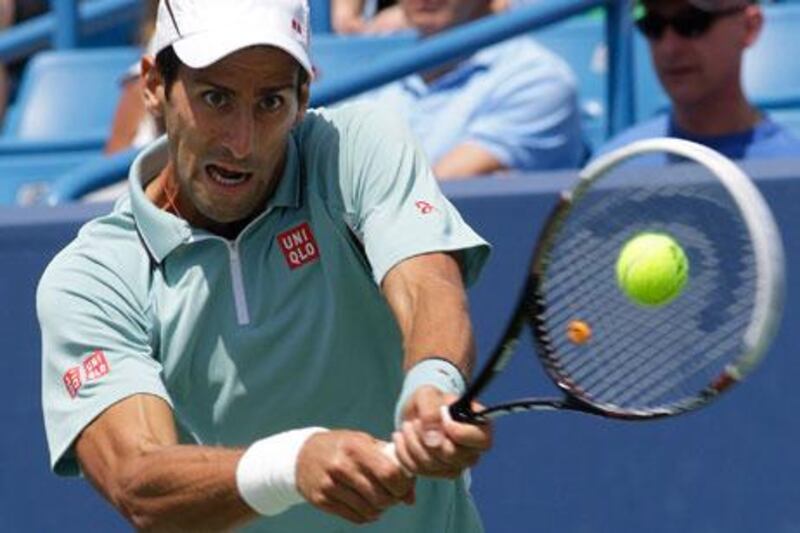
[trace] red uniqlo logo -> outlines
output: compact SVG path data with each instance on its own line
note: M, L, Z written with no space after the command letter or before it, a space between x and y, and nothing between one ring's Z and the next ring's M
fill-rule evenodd
M107 374L111 370L102 350L96 350L88 357L83 362L83 367L87 382L88 381L96 380Z
M80 367L73 367L68 370L63 376L63 381L69 394L71 398L74 398L77 394L82 384L81 379Z
M304 223L278 235L277 239L289 267L293 270L318 259L319 257L319 250L308 223Z

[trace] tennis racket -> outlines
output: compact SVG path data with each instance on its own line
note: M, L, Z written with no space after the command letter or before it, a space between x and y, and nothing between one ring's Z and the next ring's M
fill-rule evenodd
M520 299L500 341L464 395L449 408L452 419L473 424L511 413L545 410L571 410L622 420L654 419L684 413L706 405L749 375L767 351L781 315L785 262L778 228L762 195L739 167L722 155L702 145L676 139L660 138L632 143L598 159L581 171L577 185L563 193L540 233ZM689 261L689 277L683 290L675 300L658 307L643 306L630 300L618 286L615 265L622 246L639 232L666 233L681 245ZM560 396L522 398L473 411L471 404L507 366L526 324L532 333L543 368L561 392Z

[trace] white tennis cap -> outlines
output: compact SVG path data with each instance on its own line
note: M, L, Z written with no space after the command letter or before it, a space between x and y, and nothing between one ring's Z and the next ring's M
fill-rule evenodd
M155 37L155 54L172 45L181 62L192 68L204 68L241 49L256 45L265 45L277 47L292 55L313 78L313 73L309 53L310 32L309 25L309 9L307 0L160 0L157 15Z

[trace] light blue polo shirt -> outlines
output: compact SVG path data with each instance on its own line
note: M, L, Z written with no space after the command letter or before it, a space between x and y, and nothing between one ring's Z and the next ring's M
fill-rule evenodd
M163 138L144 151L130 170L130 195L119 200L111 214L84 225L77 238L50 263L38 287L37 302L43 345L43 407L52 467L61 475L79 472L72 444L83 428L113 403L133 394L155 394L170 403L187 440L210 445L245 446L260 438L293 428L311 426L357 429L385 439L393 430L392 412L402 381L402 345L399 330L378 286L388 270L406 258L426 252L461 250L467 282L473 282L488 254L487 244L467 226L439 190L425 159L401 121L370 106L355 105L328 111L311 111L289 139L285 172L265 211L232 242L190 226L184 221L152 205L142 189L168 162L167 142ZM480 523L463 482L418 480L416 506L396 506L377 524L358 528L304 503L279 516L259 520L252 529L271 532L372 531L480 531Z
M666 113L640 123L622 132L602 146L597 155L603 154L638 140L660 137L674 137L699 143L709 147L734 160L743 160L773 158L787 158L800 156L800 140L786 128L775 122L766 113L760 122L748 130L725 135L695 135L684 130L676 123L671 113ZM652 156L645 161L649 164L662 164L666 162L663 157Z
M576 92L575 76L563 60L526 35L485 48L458 64L455 69L428 85L417 73L363 96L404 115L433 164L461 143L476 144L490 153L507 168L524 171L579 167L585 160L587 151L582 132Z

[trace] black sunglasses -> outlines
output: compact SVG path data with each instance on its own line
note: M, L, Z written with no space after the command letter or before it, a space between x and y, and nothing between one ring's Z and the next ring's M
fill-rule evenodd
M727 10L712 12L704 11L693 6L689 6L671 17L665 17L653 12L647 13L636 20L637 27L644 36L652 40L659 40L663 35L667 27L671 27L679 36L686 38L696 38L705 34L717 19L742 11L745 7L738 7Z

